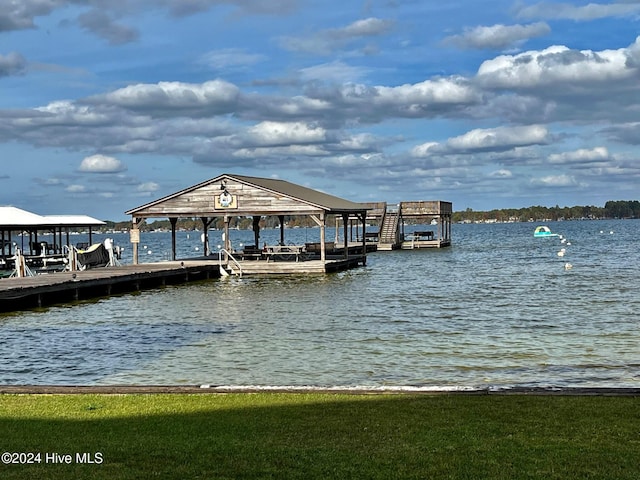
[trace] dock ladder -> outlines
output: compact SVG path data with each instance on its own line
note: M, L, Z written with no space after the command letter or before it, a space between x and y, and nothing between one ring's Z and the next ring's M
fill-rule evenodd
M237 275L242 277L242 268L240 264L234 256L229 252L225 249L220 249L218 254L220 273L222 277L228 277L231 275ZM229 260L235 264L237 272L233 267L229 266ZM223 254L227 261L223 265Z

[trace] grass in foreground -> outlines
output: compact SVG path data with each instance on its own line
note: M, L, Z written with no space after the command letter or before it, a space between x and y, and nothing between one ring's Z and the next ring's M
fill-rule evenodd
M260 394L144 395L0 395L0 452L40 452L40 464L0 464L1 479L149 479L153 478L182 479L295 478L304 479L415 479L438 478L463 479L566 479L571 478L640 479L640 402L634 397L404 395ZM72 464L53 463L53 453L61 456L71 454ZM91 458L102 463L79 463Z

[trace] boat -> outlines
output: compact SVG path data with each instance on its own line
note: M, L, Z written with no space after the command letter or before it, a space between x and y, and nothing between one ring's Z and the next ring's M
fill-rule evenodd
M534 237L558 237L559 235L560 234L552 233L548 226L537 226L534 232Z

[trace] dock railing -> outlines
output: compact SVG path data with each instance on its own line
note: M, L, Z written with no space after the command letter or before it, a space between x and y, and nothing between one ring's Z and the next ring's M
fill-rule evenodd
M223 265L223 253L225 258L225 261L228 265L228 260L231 260L237 267L239 272L239 276L242 277L242 269L241 265L235 257L230 252L223 248L218 251L218 256L220 271L221 276L229 276L229 272L227 270L225 265Z

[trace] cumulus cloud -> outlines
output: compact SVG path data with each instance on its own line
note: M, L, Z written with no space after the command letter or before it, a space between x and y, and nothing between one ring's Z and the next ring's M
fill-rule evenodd
M18 53L14 52L5 55L0 55L0 77L8 76L19 75L24 73L26 69L27 63L26 59Z
M495 178L500 178L504 179L513 177L513 175L511 171L506 169L499 169L499 170L491 172L488 176Z
M78 170L85 173L118 173L126 170L126 166L119 160L113 157L98 154L83 158Z
M150 194L155 192L159 189L159 185L157 183L153 182L147 182L139 184L136 188L136 191L141 194Z
M68 3L68 0L22 0L18 1L4 2L0 11L0 32L5 31L28 29L35 27L34 18L40 16L46 16L56 9Z
M319 143L326 139L326 132L323 128L298 122L288 123L265 121L260 123L249 129L249 136L256 145L267 146L272 146L296 144Z
M148 0L150 4L156 3L167 7L173 16L185 16L192 15L206 11L215 6L224 5L234 6L245 14L274 15L287 14L295 10L299 4L299 0L271 0L269 1L259 0L161 0Z
M82 193L86 191L87 190L85 186L77 184L73 184L66 187L65 186L65 191L69 193Z
M610 156L606 147L596 147L592 149L579 149L574 151L555 154L551 154L549 157L549 162L553 164L580 164L597 163L609 160Z
M555 84L565 84L567 89L574 85L583 85L624 80L628 80L637 74L636 70L628 67L627 62L628 58L627 49L607 50L596 52L589 50L572 50L564 46L553 46L540 51L529 51L514 55L502 55L482 63L478 70L477 79L483 86L491 88L511 88L515 89L540 88Z
M411 154L415 157L427 157L433 155L445 155L457 153L490 152L501 152L525 146L546 144L552 139L546 127L539 125L530 125L532 126L500 127L489 129L474 129L462 135L448 139L445 143L430 142L414 147Z
M542 2L527 6L523 6L517 10L516 15L521 18L536 19L568 19L576 21L590 21L603 18L626 16L634 15L640 13L640 4L635 1L629 1L625 2L614 2L606 4L592 3L582 6L578 6L566 3L560 3Z
M491 26L479 26L472 28L465 29L464 33L445 38L444 43L467 49L494 49L498 50L513 47L519 45L528 39L543 36L549 34L551 29L544 21L532 24L526 25L510 25L510 26L498 24Z
M394 23L389 20L385 20L377 18L369 18L356 21L344 27L323 30L311 35L294 37L281 37L279 42L282 48L292 51L324 55L334 54L336 49L340 49L353 42L367 38L380 36L385 34L392 28Z
M234 84L221 80L213 80L200 84L195 84L179 82L160 82L156 84L138 84L125 87L103 95L98 95L84 100L90 104L105 103L136 111L176 115L182 112L195 115L204 114L216 114L231 113L237 105L239 90Z
M534 178L531 181L532 185L536 186L549 187L564 187L573 186L577 184L577 183L574 177L564 174L560 175L552 175Z
M78 22L81 27L108 41L111 45L118 45L128 43L138 39L139 33L135 28L116 23L109 13L97 9L93 9L78 16Z

